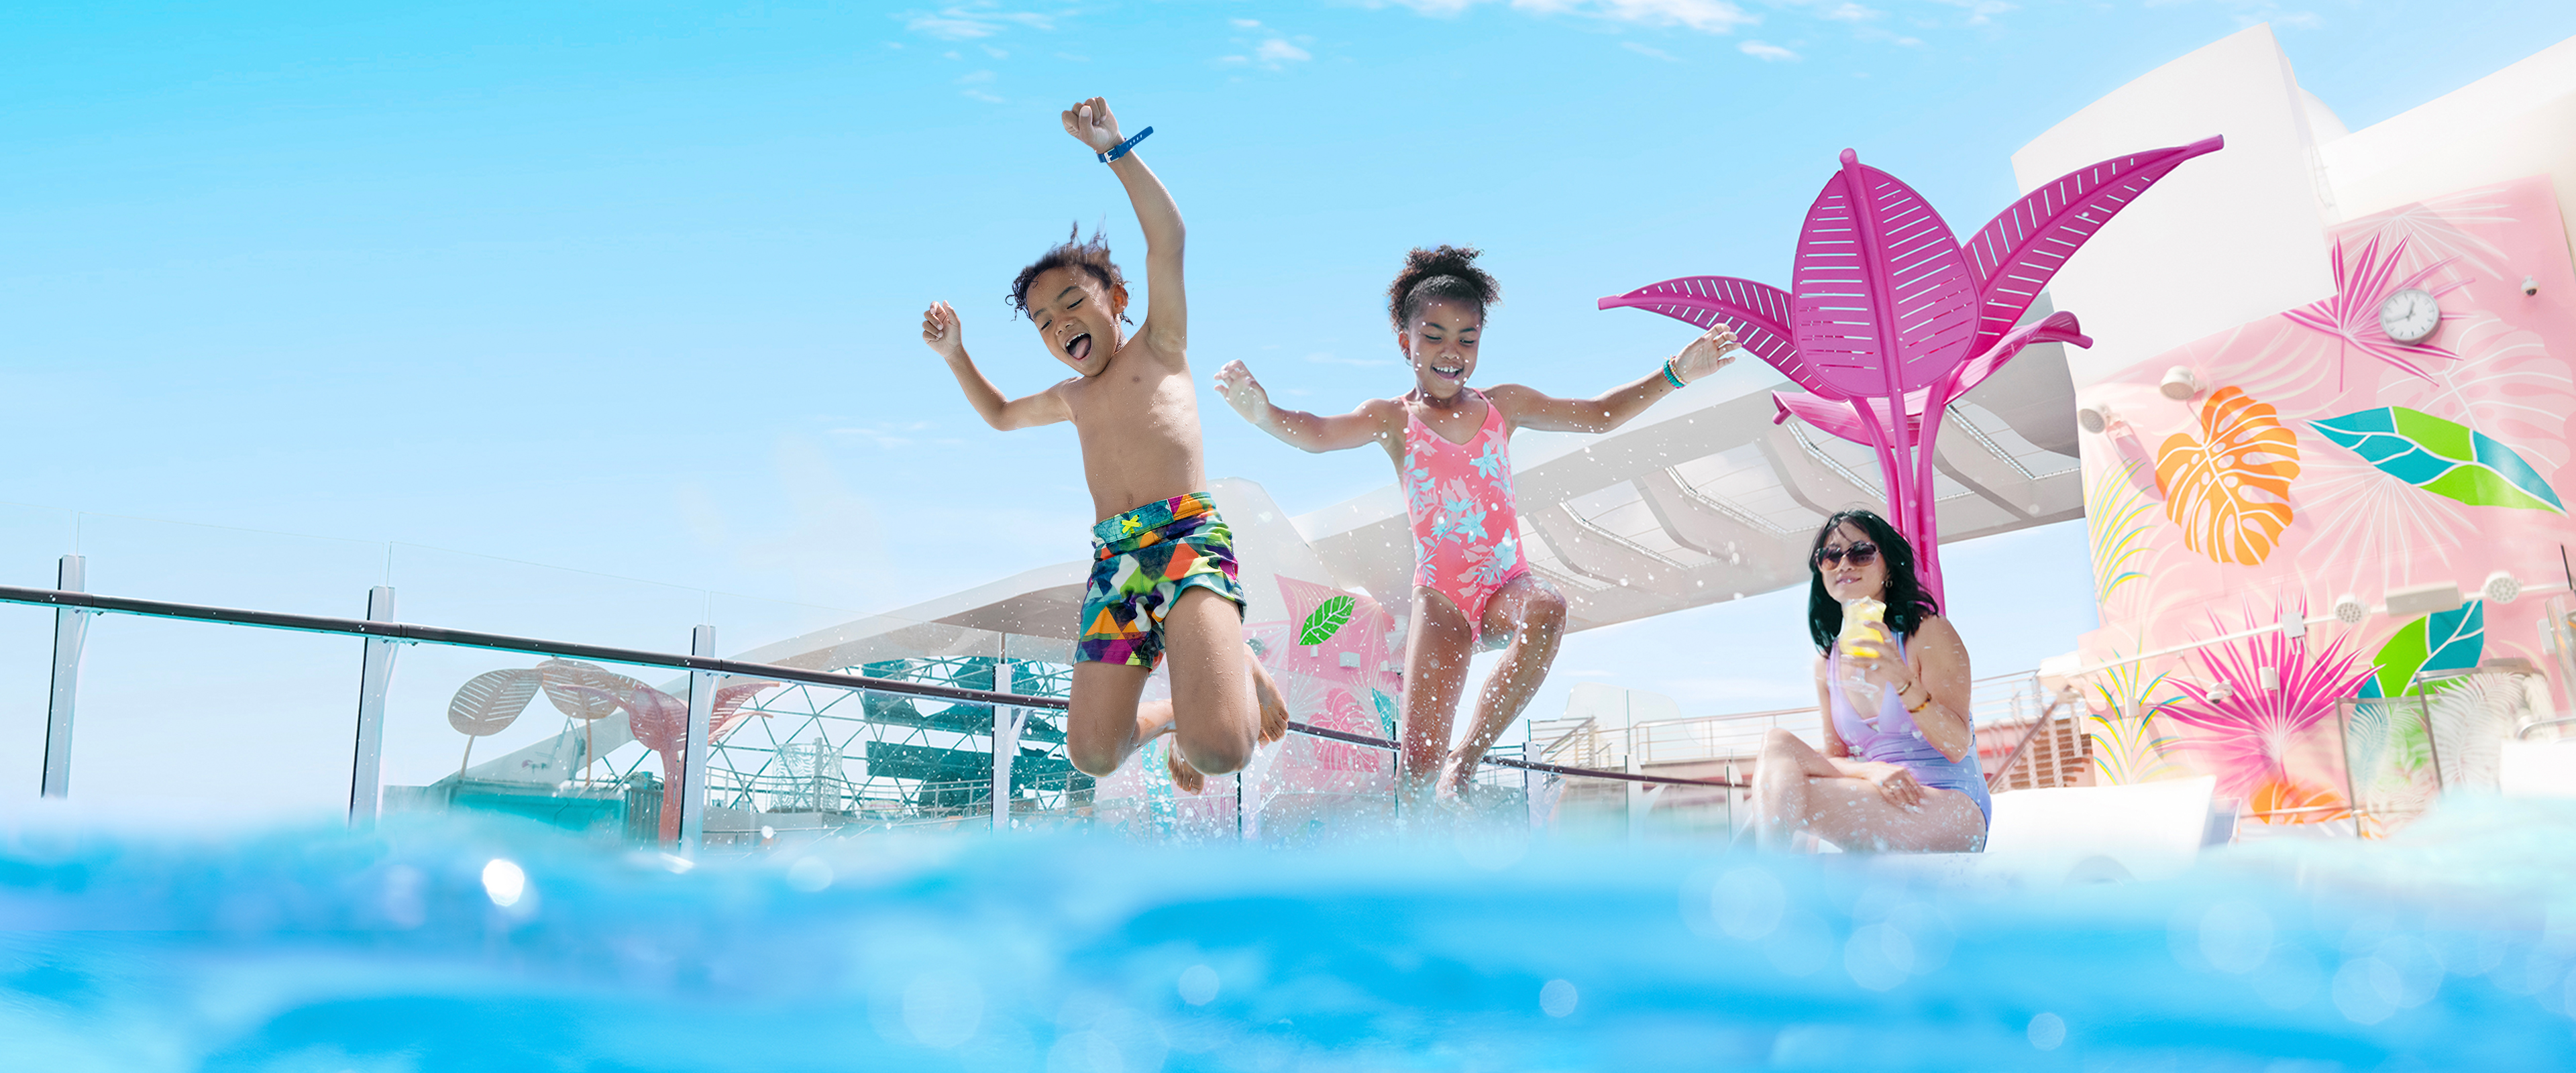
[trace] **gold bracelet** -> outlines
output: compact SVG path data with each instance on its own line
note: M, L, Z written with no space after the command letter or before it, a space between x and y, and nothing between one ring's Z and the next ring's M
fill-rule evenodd
M1934 698L1927 686L1925 700L1920 704L1912 706L1907 709L1909 715L1917 714L1926 708L1933 702Z

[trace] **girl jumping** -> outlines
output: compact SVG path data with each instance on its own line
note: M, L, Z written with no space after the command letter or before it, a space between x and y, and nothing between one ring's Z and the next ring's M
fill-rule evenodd
M1703 335L1649 376L1592 399L1559 399L1513 383L1478 392L1466 386L1477 365L1487 308L1500 299L1495 279L1473 264L1479 250L1445 246L1411 250L1387 294L1397 345L1413 376L1413 389L1399 397L1369 400L1347 415L1328 417L1276 407L1242 361L1230 362L1216 374L1216 391L1253 425L1302 450L1322 452L1377 444L1389 454L1405 492L1417 559L1406 659L1400 773L1407 796L1418 796L1429 783L1444 800L1463 796L1481 757L1518 715L1545 676L1557 649L1567 609L1563 596L1529 570L1520 548L1508 442L1515 428L1596 433L1617 429L1663 396L1732 362L1733 333L1721 325ZM1481 692L1476 724L1462 742L1451 748L1453 718L1479 638L1503 640L1504 654Z

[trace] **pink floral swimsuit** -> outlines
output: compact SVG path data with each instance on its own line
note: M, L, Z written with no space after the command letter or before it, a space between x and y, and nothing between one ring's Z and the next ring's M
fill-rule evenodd
M1516 512L1508 450L1508 433L1497 408L1479 392L1489 411L1477 434L1463 445L1450 442L1408 410L1402 478L1418 561L1413 584L1442 594L1466 616L1472 630L1479 632L1484 607L1500 588L1529 570L1519 550Z

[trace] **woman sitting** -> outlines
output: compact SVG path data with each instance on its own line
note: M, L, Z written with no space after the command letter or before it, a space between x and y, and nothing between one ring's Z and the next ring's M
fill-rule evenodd
M1784 729L1770 730L1754 779L1759 844L1768 849L1790 849L1801 831L1848 851L1979 851L1984 842L1991 805L1970 725L1970 664L1963 642L1917 581L1911 544L1880 516L1853 509L1827 519L1811 552L1810 633L1820 652L1816 667L1824 749L1820 752ZM1884 627L1867 626L1841 641L1846 604L1864 597L1884 602Z

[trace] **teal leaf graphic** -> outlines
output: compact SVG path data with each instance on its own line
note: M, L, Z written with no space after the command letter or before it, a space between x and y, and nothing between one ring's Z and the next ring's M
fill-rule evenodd
M2473 600L2454 610L2436 613L2408 622L2389 638L2375 658L2376 673L2360 685L2359 696L2364 700L2411 695L2416 675L2427 672L2476 668L2483 654L2483 601Z
M1332 638L1351 617L1356 605L1355 597L1345 594L1323 600L1305 619L1299 631L1299 644L1307 646L1319 645Z
M1382 735L1390 740L1394 740L1399 720L1395 698L1382 691L1371 689L1371 696L1375 712L1378 718Z
M2319 434L2362 457L2375 467L2423 490L2472 505L2545 510L2562 515L2567 512L2559 496L2527 461L2499 441L2457 423L2409 408L2390 406L2309 422Z

